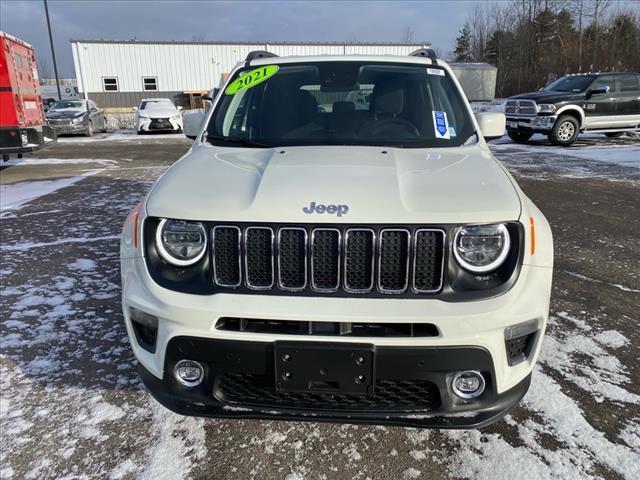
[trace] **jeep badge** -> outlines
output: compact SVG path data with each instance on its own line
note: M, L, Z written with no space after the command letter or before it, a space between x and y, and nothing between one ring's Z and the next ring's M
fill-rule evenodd
M343 204L339 205L335 205L331 204L327 205L322 204L318 204L312 201L308 207L303 207L303 212L307 214L311 214L315 213L322 214L326 213L331 214L337 214L338 217L348 213L349 209L348 205Z

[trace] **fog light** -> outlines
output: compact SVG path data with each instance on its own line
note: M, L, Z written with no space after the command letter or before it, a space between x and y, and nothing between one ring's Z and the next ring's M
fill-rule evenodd
M452 390L459 398L470 399L475 398L481 395L485 388L485 381L481 373L477 371L464 371L456 374L452 381Z
M180 360L175 366L174 371L174 375L178 382L187 387L194 387L202 383L204 376L204 369L200 363L190 360Z

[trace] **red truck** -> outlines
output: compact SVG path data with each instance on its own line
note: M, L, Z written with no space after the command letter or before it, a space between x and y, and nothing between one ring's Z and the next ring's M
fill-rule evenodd
M0 152L3 160L8 160L10 154L21 154L35 151L56 141L56 134L46 123L40 92L34 51L32 46L11 35L0 31Z

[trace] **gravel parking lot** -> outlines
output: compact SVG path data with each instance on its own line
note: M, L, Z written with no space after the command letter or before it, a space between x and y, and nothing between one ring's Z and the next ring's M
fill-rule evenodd
M640 479L640 254L640 147L638 139L586 137L568 149L552 147L541 139L528 146L514 145L507 139L496 141L492 148L547 217L554 231L556 262L550 324L532 386L523 403L504 420L482 431L453 431L288 422L232 421L179 417L160 406L141 387L120 312L118 241L123 219L167 167L190 147L186 138L166 135L142 137L123 132L90 139L71 137L34 156L4 164L1 173L1 290L0 423L2 435L0 479L142 478L146 479L213 478L360 479L469 478L480 479L527 478L577 478Z

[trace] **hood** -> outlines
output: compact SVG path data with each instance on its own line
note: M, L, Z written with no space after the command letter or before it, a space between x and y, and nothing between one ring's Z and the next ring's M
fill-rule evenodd
M571 100L584 99L584 93L549 91L543 91L541 92L531 92L518 95L508 98L511 99L527 99L536 101L537 104L546 103L554 103Z
M46 118L50 119L63 118L74 118L86 114L87 112L83 110L71 109L65 109L63 110L49 110L46 114Z
M142 110L138 112L141 116L145 116L151 118L169 118L179 113L178 109L171 107L153 107L155 108Z
M385 147L328 146L267 149L223 148L203 144L196 147L167 171L157 182L147 200L147 213L152 216L198 220L241 222L344 223L440 223L489 222L515 220L520 216L520 198L510 178L494 158L480 147L433 149L397 149ZM311 202L326 205L348 205L348 212L340 217L335 214L304 213Z

